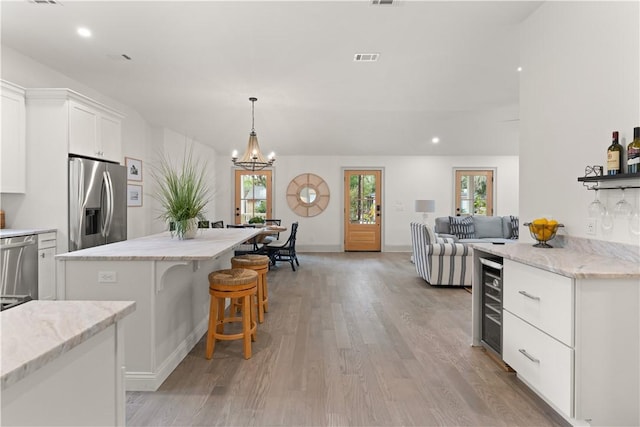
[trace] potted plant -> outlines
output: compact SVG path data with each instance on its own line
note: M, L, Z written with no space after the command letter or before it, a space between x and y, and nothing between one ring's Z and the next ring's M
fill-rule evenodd
M204 209L208 202L209 190L206 181L206 165L201 165L198 159L194 161L191 148L187 155L186 151L181 165L174 165L166 156L162 157L159 165L152 170L152 175L158 186L155 196L162 206L162 212L159 218L170 223L171 236L176 235L181 239L187 239L194 238L198 228L198 220L204 220Z
M251 218L248 221L249 224L263 224L265 223L265 219L261 217L255 216Z

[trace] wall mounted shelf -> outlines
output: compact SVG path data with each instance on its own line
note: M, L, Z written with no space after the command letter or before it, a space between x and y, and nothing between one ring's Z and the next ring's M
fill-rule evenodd
M582 183L589 190L610 190L619 189L640 188L640 173L635 173L631 174L607 175L578 177L577 180ZM594 185L589 186L590 183ZM634 182L635 179L638 182Z

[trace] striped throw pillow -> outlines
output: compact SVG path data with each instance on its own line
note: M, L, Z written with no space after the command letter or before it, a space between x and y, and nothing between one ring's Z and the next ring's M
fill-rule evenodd
M510 239L519 239L519 218L516 216L510 216L511 228L511 234Z
M450 232L458 238L461 239L468 239L475 238L475 230L472 216L458 217L453 217L449 216L450 228Z

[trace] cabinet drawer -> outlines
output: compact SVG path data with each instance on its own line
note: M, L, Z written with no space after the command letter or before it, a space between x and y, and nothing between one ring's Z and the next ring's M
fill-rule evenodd
M38 248L41 249L53 247L57 246L56 245L56 232L47 232L49 233L44 233L38 234Z
M503 291L504 295L503 308L509 311L571 347L574 346L573 330L574 308L574 284L573 279L509 260L504 260L503 283Z
M573 417L573 392L574 350L549 336L505 310L503 316L503 360L515 370L520 378L525 381L547 400L569 417Z

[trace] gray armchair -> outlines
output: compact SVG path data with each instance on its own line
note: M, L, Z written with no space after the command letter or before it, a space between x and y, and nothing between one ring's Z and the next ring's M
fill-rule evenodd
M460 243L454 243L452 239L436 237L433 231L423 224L412 222L411 227L412 248L413 258L417 273L426 281L433 286L471 286L472 268L472 250L468 245Z

